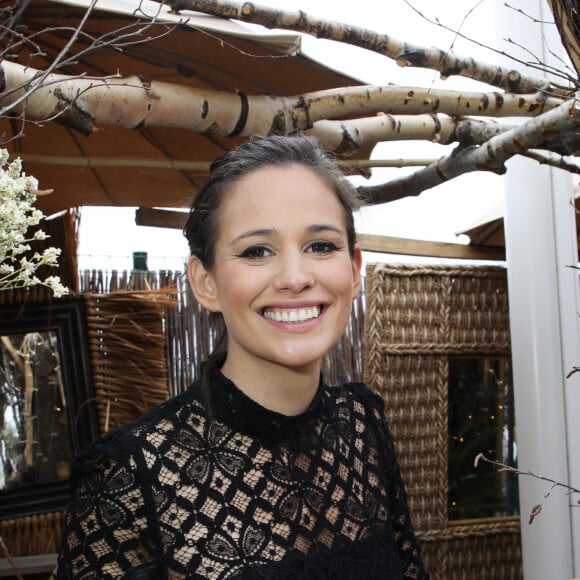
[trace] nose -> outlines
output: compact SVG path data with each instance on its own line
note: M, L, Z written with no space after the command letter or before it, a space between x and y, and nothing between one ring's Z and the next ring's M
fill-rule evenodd
M278 267L274 282L274 286L277 291L285 291L295 293L300 292L313 286L315 282L313 266L307 258L301 253L303 252L296 252L286 253L279 256Z

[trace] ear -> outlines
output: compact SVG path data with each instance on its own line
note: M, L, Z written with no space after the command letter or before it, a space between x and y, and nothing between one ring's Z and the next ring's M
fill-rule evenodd
M217 312L221 311L220 303L217 297L217 293L214 278L211 272L207 271L198 258L193 255L189 260L187 270L189 284L196 299L203 307L212 312Z
M361 289L361 279L362 257L362 252L360 246L356 243L354 250L354 256L352 260L353 278L353 285L352 300L356 299L360 295Z

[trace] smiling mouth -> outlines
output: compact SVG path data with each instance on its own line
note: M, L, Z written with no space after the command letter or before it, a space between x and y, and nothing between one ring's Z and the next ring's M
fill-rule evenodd
M314 307L289 309L265 309L263 312L263 316L268 319L277 322L285 322L289 323L300 322L304 322L319 317L322 311L322 306L312 306Z

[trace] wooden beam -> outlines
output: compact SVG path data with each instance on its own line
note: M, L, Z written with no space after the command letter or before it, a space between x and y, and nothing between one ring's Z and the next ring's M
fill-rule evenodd
M505 248L490 246L477 246L449 243L426 241L375 235L360 234L356 237L363 251L382 253L416 256L460 259L505 261Z
M190 212L182 211L157 209L153 208L141 207L136 210L135 219L135 224L142 226L160 227L176 229L182 229L185 224Z
M487 246L478 246L417 240L393 237L364 234L358 234L357 239L362 251L402 255L459 259L505 261L505 251L503 247ZM182 229L187 219L188 212L147 208L139 208L136 212L136 225Z

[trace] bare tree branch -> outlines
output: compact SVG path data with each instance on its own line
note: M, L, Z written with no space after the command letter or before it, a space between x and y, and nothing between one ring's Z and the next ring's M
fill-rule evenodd
M519 93L533 93L547 85L546 78L525 76L516 70L477 61L470 57L461 57L439 49L419 46L370 30L321 18L315 18L302 11L279 10L255 3L230 0L169 0L165 2L176 12L190 10L262 25L268 28L279 28L302 32L318 38L329 39L361 47L388 57L394 60L401 66L429 68L440 72L442 78L457 75L483 82L510 92Z
M373 117L360 118L345 120L323 120L315 122L312 129L306 132L316 136L323 145L341 154L354 154L361 146L380 142L410 140L424 140L446 145L458 142L464 146L484 143L491 137L515 127L513 123L501 124L495 121L479 120L461 117L450 117L438 114L399 115L379 114Z
M525 475L551 484L550 488L544 495L541 501L533 506L531 510L528 522L531 525L536 517L541 513L544 500L550 496L552 490L558 487L565 489L567 495L571 495L575 493L580 493L580 489L568 485L558 481L535 473L529 470L520 469L494 460L488 459L483 453L479 453L475 458L473 467L477 468L479 463L483 461L496 467L498 471L511 473L517 476L521 475Z
M150 80L140 77L94 77L56 74L65 67L104 45L116 51L169 33L175 25L158 20L163 3L157 3L158 11L150 17L138 9L133 23L96 37L84 30L97 0L91 0L77 27L43 29L29 33L18 24L22 6L14 0L10 9L0 8L3 19L0 34L11 38L0 62L0 116L9 117L19 138L28 123L58 122L89 136L98 124L128 127L176 127L203 134L238 135L311 133L343 157L351 156L363 146L394 140L427 140L446 145L459 143L453 153L412 174L379 187L361 188L370 203L382 203L418 193L464 173L480 170L504 173L504 161L517 153L578 174L576 161L563 158L580 150L577 107L565 90L551 96L543 78L527 77L511 70L452 55L449 51L420 47L368 30L310 16L301 11L284 11L232 0L171 0L167 2L176 12L189 9L266 26L298 31L359 46L395 59L401 66L421 66L438 70L443 76L461 75L509 90L518 89L522 94L498 91L470 92L390 85L348 87L290 96L250 95L201 89ZM46 70L38 70L27 62L11 62L11 48L26 47L26 53L40 54L44 32L58 30L66 34L66 44ZM571 0L551 0L551 4L569 7ZM576 21L568 24L570 34L577 34ZM500 122L500 118L519 117L521 124L512 119ZM151 32L152 26L162 26L161 30Z
M522 154L524 156L546 165L557 168L562 169L571 173L580 174L580 165L575 159L567 159L562 155L558 155L552 152L530 150Z
M51 62L49 67L42 71L36 71L35 75L27 84L27 89L21 92L15 102L10 104L16 107L26 100L29 94L31 94L39 87L43 86L47 78L56 70L61 66L62 61L69 52L82 30L93 10L97 0L92 0L84 15L78 27L73 32L71 37L59 53L57 57ZM0 110L0 115L4 113Z
M517 44L512 39L506 39L509 43L520 47L534 59L534 62L526 61L504 51L483 43L460 32L460 30L456 30L444 24L438 19L433 20L417 9L407 0L405 0L407 5L409 6L426 21L453 33L457 36L487 50L491 51L526 67L549 73L555 77L563 80L570 88L577 87L577 77L566 73L565 70L570 70L570 68L565 66L562 62L562 69L553 67L543 62L535 55L525 47ZM522 10L518 11L525 14Z
M541 95L520 95L432 90L393 86L379 87L366 86L327 90L288 97L277 97L266 95L248 95L204 90L134 77L105 79L72 77L64 75L42 75L44 86L38 86L39 71L6 61L0 64L0 76L4 89L0 94L0 113L15 111L25 101L29 118L40 120L58 117L58 121L74 128L85 135L91 135L94 123L113 124L126 127L149 126L179 127L202 133L254 135L271 133L288 134L311 128L316 121L380 113L400 114L443 113L452 117L473 114L484 116L536 116L561 105L562 100Z
M76 62L92 51L106 46L119 50L135 44L142 44L167 34L176 27L157 21L161 7L145 21L141 18L126 26L97 37L87 34L84 29L99 0L91 0L81 19L76 27L50 27L34 33L19 31L18 21L23 15L22 7L4 23L6 33L10 32L18 41L8 44L0 62L4 65L9 62L7 50L13 50L21 44L32 45L32 57L42 54L39 43L44 34L58 32L67 36L68 40L52 61L47 69L37 70L28 63L18 63L35 71L34 76L28 76L26 86L12 87L4 84L3 71L0 71L0 102L4 100L9 103L9 109L0 107L0 116L4 115L10 110L15 110L39 89L53 82L46 80L56 71ZM13 89L19 96L4 99ZM78 50L80 37L85 41L82 49ZM153 29L157 30L161 25L162 31L147 35ZM5 9L11 13L17 9L13 6Z
M524 153L545 139L547 133L577 129L580 123L580 114L575 99L562 104L559 108L543 114L518 127L494 137L479 147L457 148L451 155L443 157L433 164L408 176L392 180L382 186L358 188L367 204L378 204L388 202L408 196L417 195L426 190L441 184L463 174L475 171L490 171L500 174L505 173L505 161L514 155Z

